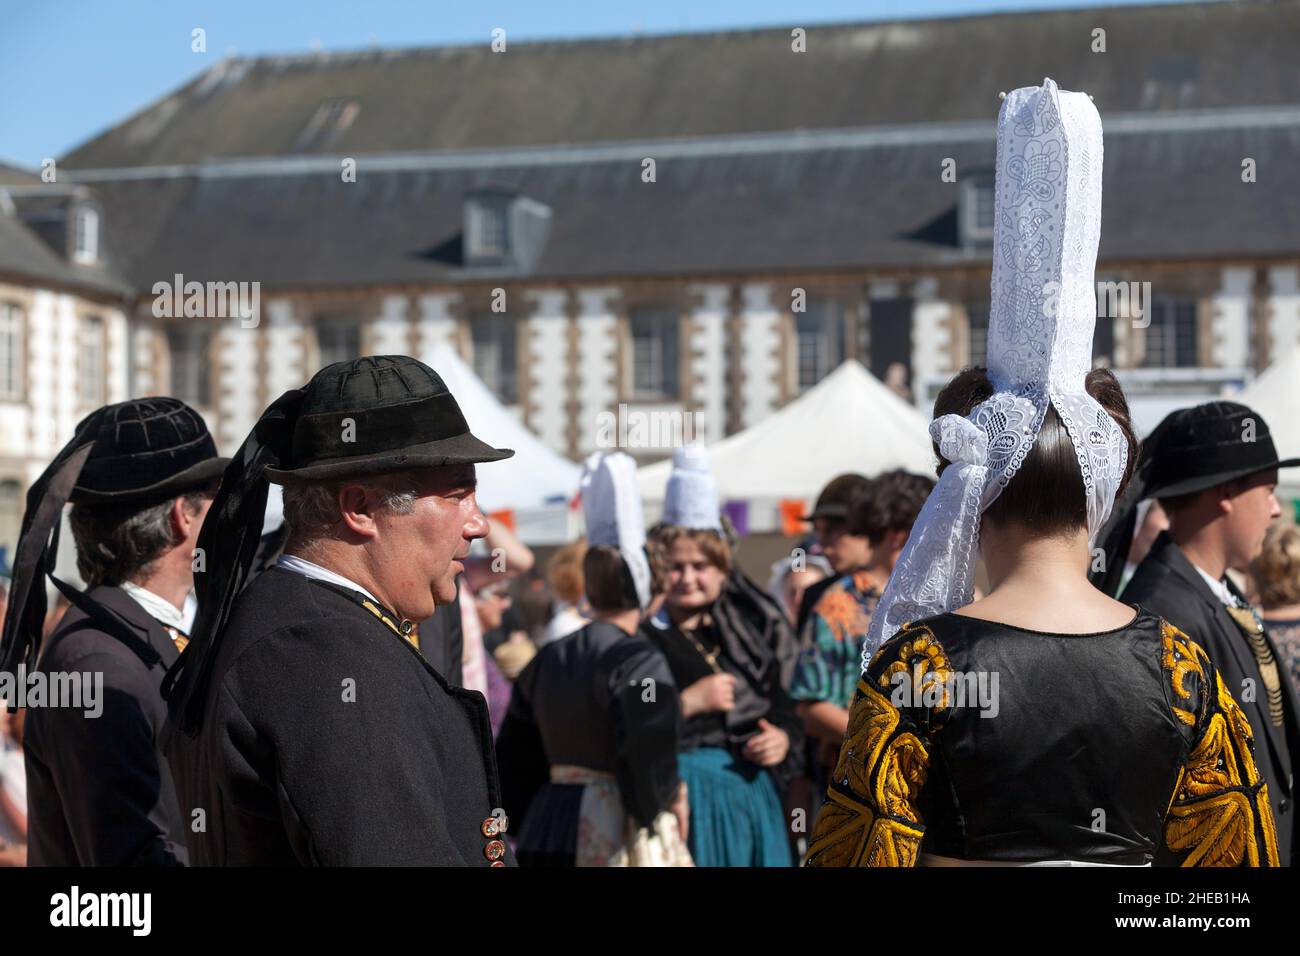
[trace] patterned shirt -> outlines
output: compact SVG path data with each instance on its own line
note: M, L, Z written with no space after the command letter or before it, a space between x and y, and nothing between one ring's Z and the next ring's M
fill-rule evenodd
M1265 619L1264 624L1277 651L1281 668L1290 679L1297 694L1300 694L1300 619Z
M791 687L791 696L797 700L824 701L846 708L852 700L861 673L863 644L881 591L867 571L859 571L842 577L824 590L809 616Z

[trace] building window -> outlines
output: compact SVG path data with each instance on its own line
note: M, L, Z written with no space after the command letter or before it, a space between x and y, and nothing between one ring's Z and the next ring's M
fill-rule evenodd
M473 350L473 366L476 374L500 401L507 405L518 402L517 349L517 331L514 319L501 315L484 315L470 321Z
M797 347L797 376L799 392L803 392L814 386L839 366L844 358L845 325L844 310L840 303L824 300L809 300L805 311L794 313Z
M171 395L192 406L203 408L211 406L211 371L210 352L211 332L205 329L189 327L168 328L167 334L170 356L171 384Z
M361 332L359 323L349 318L318 319L316 327L319 367L324 367L338 362L351 360L361 356Z
M962 195L962 206L960 218L963 235L967 242L987 242L993 240L995 225L995 183L993 177L988 175L980 175L970 178L964 185Z
M635 397L651 399L675 399L679 397L679 316L674 310L658 308L634 309L630 315L632 392Z
M100 317L83 317L79 324L78 361L78 396L82 405L96 407L105 404L106 341L104 323Z
M17 541L20 533L23 508L22 487L17 480L2 480L0 484L0 566L11 567L14 560Z
M467 265L498 263L507 258L510 251L509 246L508 223L509 196L495 193L483 193L466 199L465 243L464 258Z
M98 262L99 234L99 214L95 208L85 204L78 206L74 214L74 260L79 263L92 264Z
M977 302L966 306L968 321L968 365L973 366L985 366L987 362L987 355L990 309L990 302Z
M1143 363L1145 367L1194 367L1198 365L1197 318L1196 302L1192 300L1180 300L1156 296L1148 304L1150 324L1145 330L1145 353Z
M23 330L24 320L22 311L16 304L0 302L0 400L20 400L23 396L22 372L23 368Z

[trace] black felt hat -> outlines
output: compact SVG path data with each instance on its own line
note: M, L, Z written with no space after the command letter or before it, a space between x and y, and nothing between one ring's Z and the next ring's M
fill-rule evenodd
M452 393L433 369L414 358L403 356L373 356L336 363L320 370L304 388L287 459L279 467L266 467L266 476L277 483L290 479L316 480L367 475L412 468L497 461L513 456L513 450L493 448L472 434Z
M1169 413L1143 445L1141 459L1149 463L1150 475L1145 488L1145 496L1166 498L1202 491L1223 483L1272 469L1300 466L1300 458L1280 459L1267 425L1259 414L1245 405L1227 401L1215 401Z
M1136 528L1138 504L1147 498L1169 498L1210 489L1220 484L1276 468L1300 466L1300 458L1280 459L1264 419L1256 412L1242 404L1226 401L1215 401L1169 413L1143 441L1134 474L1120 500L1116 502L1106 526L1099 532L1096 543L1105 552L1105 560L1088 575L1096 586L1113 597L1117 594Z
M218 481L230 459L218 457L216 446L201 416L183 402L168 396L127 401L101 409L78 426L78 434L93 426L94 432L83 437L95 441L68 499L74 503L122 503L165 499Z

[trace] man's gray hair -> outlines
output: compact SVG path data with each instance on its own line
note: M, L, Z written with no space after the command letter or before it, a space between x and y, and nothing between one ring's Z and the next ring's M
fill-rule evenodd
M182 540L172 527L170 516L174 497L142 508L137 504L75 504L69 518L76 546L78 572L88 586L117 586L126 581L149 576L158 558ZM183 495L186 510L196 515L204 498L202 491Z
M283 485L283 513L287 534L286 539L298 551L309 551L330 537L341 517L338 505L338 496L342 486L356 484L381 495L381 508L396 514L408 514L413 511L415 502L420 495L414 476L408 472L397 472L389 474L357 479L339 479L315 482L289 481Z

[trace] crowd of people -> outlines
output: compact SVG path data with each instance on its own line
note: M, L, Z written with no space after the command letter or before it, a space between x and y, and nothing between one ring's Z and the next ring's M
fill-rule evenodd
M938 474L831 475L806 517L807 530L761 585L742 566L743 544L726 518L704 448L677 448L658 522L646 523L633 458L621 451L596 452L585 462L579 491L586 532L545 562L476 504L476 468L509 468L512 452L475 435L437 371L409 356L371 356L333 364L270 404L232 459L221 458L200 414L172 397L134 399L94 411L30 490L5 602L0 673L93 674L104 684L98 712L50 701L6 715L0 726L0 864L17 865L939 866L1072 865L1290 866L1296 850L1293 762L1300 754L1300 529L1280 517L1279 470L1300 465L1279 455L1260 415L1228 400L1176 410L1140 443L1116 376L1089 364L1100 191L1100 122L1088 99L1047 82L1008 95L999 124L998 208L1046 224L1032 253L1012 243L994 261L995 300L987 366L963 370L938 395L931 429ZM58 529L67 504L83 590L55 577ZM1058 309L1024 309L1029 281L1074 290ZM1061 160L1035 166L1048 181L1031 189L1013 172L1046 149ZM61 599L48 608L47 578Z

